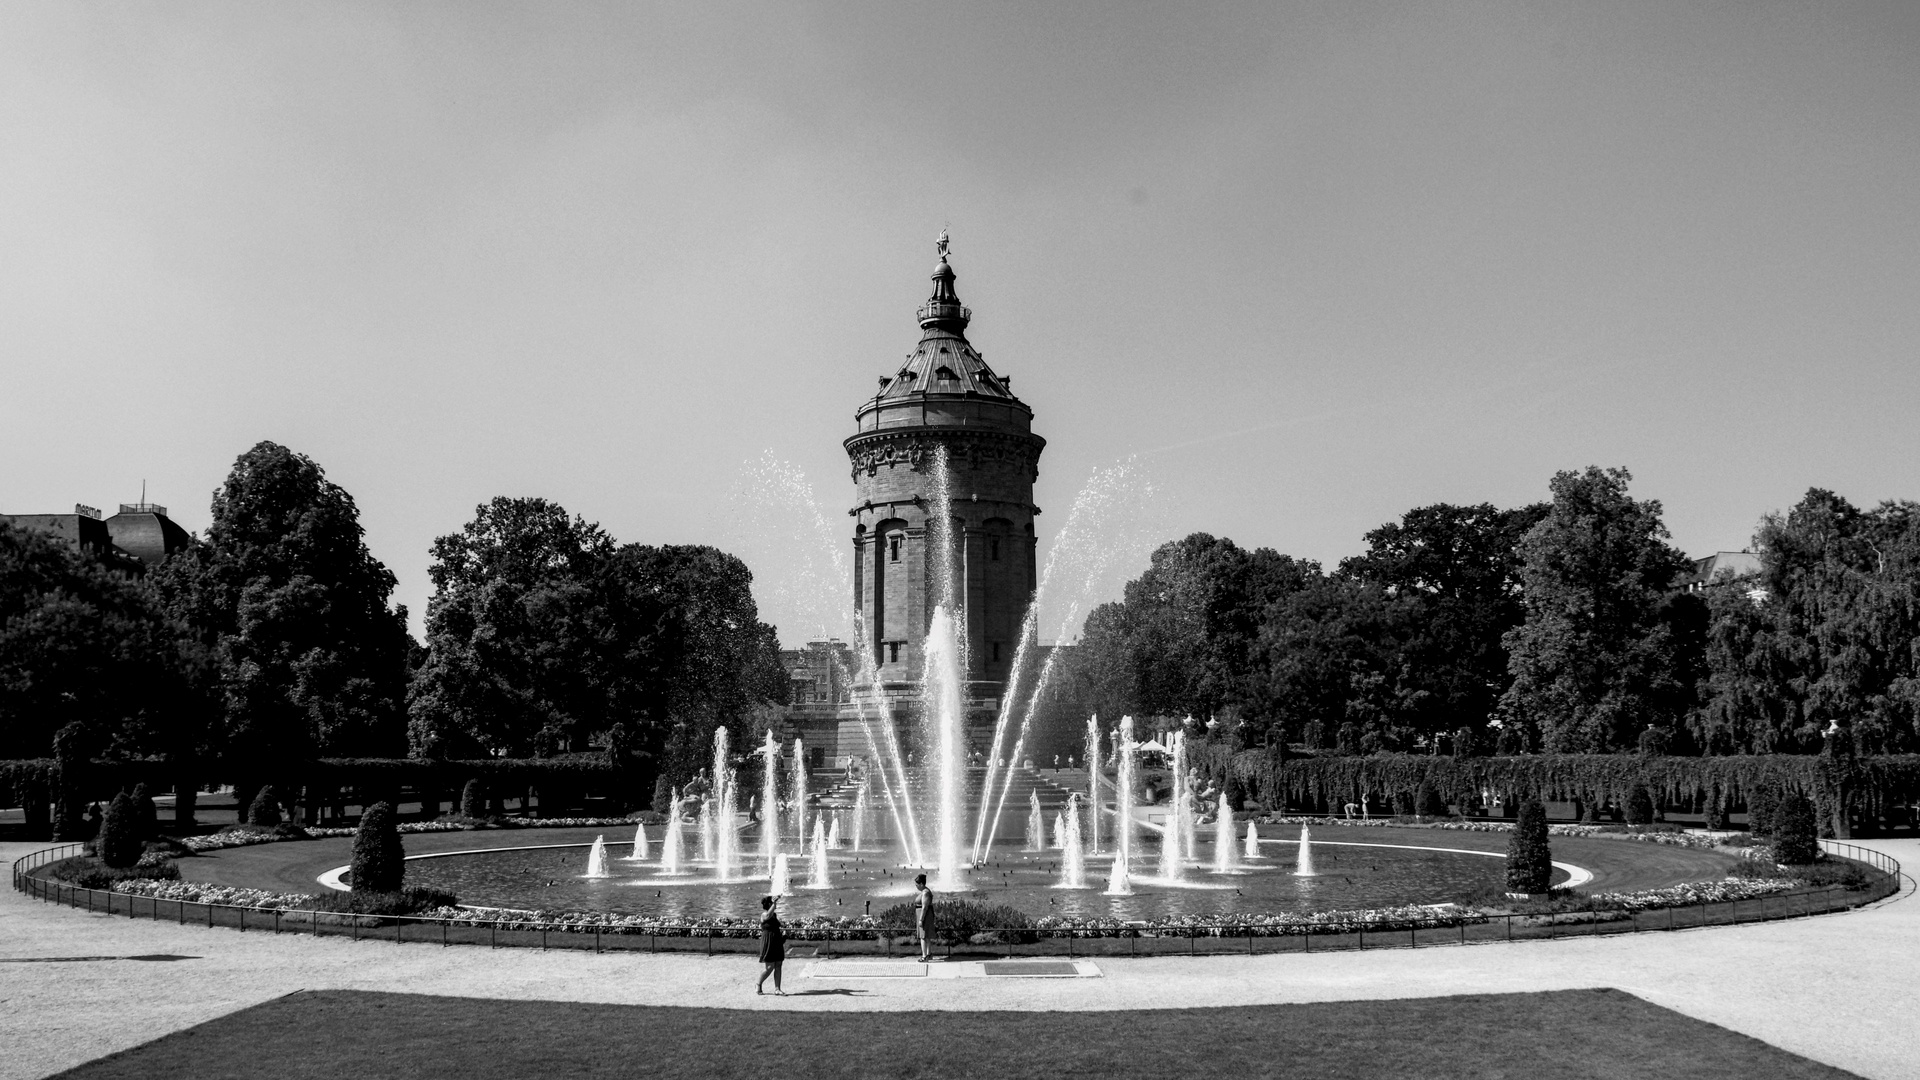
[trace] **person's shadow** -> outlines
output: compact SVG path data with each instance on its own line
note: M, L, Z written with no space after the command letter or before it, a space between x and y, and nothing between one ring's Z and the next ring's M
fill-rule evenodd
M851 996L867 994L866 990L850 988L819 988L790 992L787 996L791 997L808 996Z

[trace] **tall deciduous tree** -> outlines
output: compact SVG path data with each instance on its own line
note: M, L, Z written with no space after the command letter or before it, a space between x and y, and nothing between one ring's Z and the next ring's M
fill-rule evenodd
M1489 504L1465 506L1437 504L1409 510L1398 523L1388 523L1366 534L1367 552L1341 562L1340 574L1381 587L1407 604L1406 635L1398 651L1410 706L1409 726L1429 737L1465 726L1484 726L1510 680L1503 636L1522 622L1519 540L1548 513L1544 503L1504 511Z
M516 754L584 749L588 740L620 724L631 753L659 765L674 731L684 730L683 744L705 746L714 724L742 724L753 710L769 702L784 702L787 686L772 628L758 620L747 568L734 557L705 546L615 546L603 530L545 500L495 498L460 532L436 541L433 575L437 590L429 609L429 655L411 690L411 733L415 754L449 756L495 751Z
M154 584L174 610L199 630L214 656L224 721L215 743L240 772L259 776L289 761L317 755L399 755L406 748L403 707L410 645L403 608L388 605L396 579L366 548L354 500L311 459L272 442L261 442L239 457L214 500L207 538L161 565Z
M1784 700L1788 706L1768 714L1750 709L1743 713L1781 726L1780 740L1807 750L1824 743L1845 752L1881 753L1913 751L1920 722L1920 502L1887 502L1865 513L1831 492L1813 488L1790 512L1765 518L1756 539L1762 553L1765 635L1758 635L1744 658L1748 677L1739 684L1740 691L1771 704Z
M1674 725L1689 705L1697 669L1698 625L1705 620L1696 600L1673 593L1676 580L1689 566L1683 555L1668 544L1659 502L1630 498L1628 470L1591 467L1581 472L1560 472L1552 480L1553 501L1547 514L1520 542L1525 621L1505 636L1513 682L1501 700L1503 723L1517 725L1526 747L1559 752L1601 753L1634 748L1647 727Z

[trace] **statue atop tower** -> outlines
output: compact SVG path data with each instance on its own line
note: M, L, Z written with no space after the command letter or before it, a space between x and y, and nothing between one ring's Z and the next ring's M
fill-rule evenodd
M865 639L859 643L873 662L879 685L865 691L901 701L910 697L921 676L925 635L938 597L952 596L963 628L969 699L998 699L1009 675L1025 614L1037 584L1033 489L1044 439L1032 432L1032 413L965 337L972 314L956 295L947 232L941 230L930 296L916 314L923 335L914 349L856 412L857 432L844 441L857 491L853 508L854 600ZM944 496L936 490L935 460L944 449L947 472ZM932 546L949 537L946 560ZM939 582L942 566L951 566L950 584Z

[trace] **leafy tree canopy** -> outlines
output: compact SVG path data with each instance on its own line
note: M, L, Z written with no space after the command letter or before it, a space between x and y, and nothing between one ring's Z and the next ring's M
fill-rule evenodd
M1513 681L1501 701L1510 749L1602 753L1635 748L1645 728L1677 724L1690 705L1704 614L1696 600L1673 593L1674 583L1691 565L1667 540L1659 503L1628 496L1629 471L1592 467L1580 472L1562 471L1551 480L1552 507L1519 543L1524 622L1505 635Z
M398 755L405 750L403 708L410 645L404 608L387 605L396 579L366 548L354 500L308 457L271 442L262 442L239 457L214 500L207 538L170 558L153 576L155 586L172 610L198 631L213 653L223 723L214 742L232 759L258 763L323 755Z
M772 627L758 621L748 569L735 557L705 546L616 546L603 530L545 500L501 498L477 508L473 522L434 544L436 594L429 606L428 656L410 696L410 735L416 755L454 757L496 752L516 755L584 749L589 740L620 725L628 752L658 761L676 729L690 728L682 743L702 743L717 723L737 724L768 702L784 702L787 685Z
M193 659L190 646L136 577L46 536L0 522L0 759L52 756L55 731L76 722L86 731L90 752L114 756L171 753L187 721L180 712Z

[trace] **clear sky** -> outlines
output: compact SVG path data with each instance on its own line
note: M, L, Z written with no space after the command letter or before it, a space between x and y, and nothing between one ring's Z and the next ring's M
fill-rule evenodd
M1329 563L1360 549L1362 532L1426 502L1535 501L1556 469L1625 464L1689 554L1744 546L1759 516L1823 485L1864 504L1920 494L1920 4L1362 4L1319 4L439 4L8 4L0 7L0 512L50 512L150 497L195 531L233 458L263 438L309 453L358 500L371 549L395 571L417 627L429 592L427 546L495 494L549 496L629 541L767 548L738 504L743 464L772 455L809 478L838 534L852 490L842 449L856 406L914 343L937 231L948 226L973 340L1038 414L1043 542L1092 470L1135 454L1159 492L1153 535L1203 530ZM754 569L773 586L787 568L759 554ZM789 641L808 634L769 602Z

